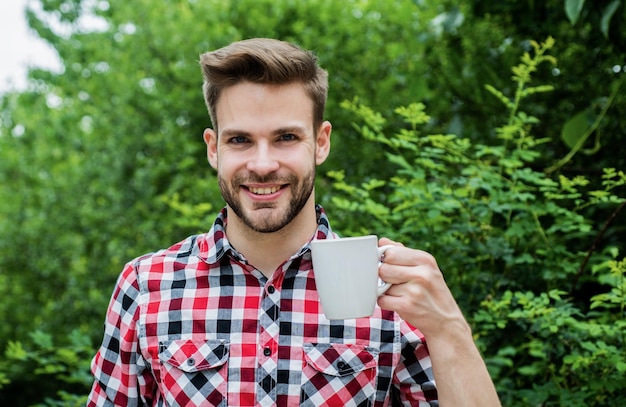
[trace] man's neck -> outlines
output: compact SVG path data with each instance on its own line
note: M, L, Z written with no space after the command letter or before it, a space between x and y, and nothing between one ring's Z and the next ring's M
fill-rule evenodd
M273 275L274 271L306 243L313 235L317 227L317 216L314 204L307 204L296 218L281 230L270 233L263 233L255 231L246 226L231 210L228 214L226 234L231 245L246 258L248 262L269 278Z

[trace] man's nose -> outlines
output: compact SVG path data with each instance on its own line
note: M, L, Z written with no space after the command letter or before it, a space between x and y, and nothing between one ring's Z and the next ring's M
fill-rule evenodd
M259 143L254 150L254 151L247 164L247 169L250 171L262 176L278 170L279 166L278 160L276 158L276 152L273 151L271 147L263 143Z

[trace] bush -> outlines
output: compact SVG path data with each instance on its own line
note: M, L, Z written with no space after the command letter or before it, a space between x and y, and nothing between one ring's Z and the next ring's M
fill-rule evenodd
M386 161L379 165L396 167L396 174L387 179L369 178L359 185L348 184L341 171L328 173L334 180L333 212L344 213L337 228L349 234L376 233L431 252L437 257L448 282L473 326L475 338L484 354L504 405L513 406L543 405L596 406L621 405L626 402L626 383L623 379L626 368L624 305L626 301L626 259L620 260L618 247L597 245L626 201L617 194L626 182L626 174L611 168L604 169L599 187L585 177L550 173L537 168L535 162L542 156L541 147L548 139L535 137L532 130L541 120L522 111L521 104L528 96L553 90L549 85L528 87L533 73L544 63L557 63L547 53L555 42L550 38L542 44L533 43L534 54L525 54L513 71L516 93L510 98L491 86L485 87L508 109L508 120L496 130L499 143L492 145L479 144L452 134L421 135L419 128L430 121L423 104L415 103L395 110L407 125L389 134L384 116L353 100L343 104L364 123L355 126L367 141L376 143L386 151ZM589 214L613 212L599 231L589 219Z
M55 343L52 335L39 331L34 331L30 336L28 345L17 341L9 343L5 352L5 359L0 361L0 405L14 405L40 407L76 407L84 405L86 401L86 391L90 388L93 381L89 368L94 351L94 347L89 338L85 333L75 330L67 337ZM21 378L14 385L10 379Z

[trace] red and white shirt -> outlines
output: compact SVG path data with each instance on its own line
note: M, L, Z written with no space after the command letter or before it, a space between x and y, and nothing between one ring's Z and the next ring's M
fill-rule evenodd
M225 232L227 213L224 208L208 233L190 237L167 249L137 258L125 266L115 287L106 317L103 342L91 364L95 379L87 406L384 406L401 404L411 406L437 406L437 394L428 351L422 334L394 313L377 307L372 317L344 320L325 319L317 296L308 242L268 279L229 244ZM318 239L334 238L324 211L318 206L318 228L314 237Z

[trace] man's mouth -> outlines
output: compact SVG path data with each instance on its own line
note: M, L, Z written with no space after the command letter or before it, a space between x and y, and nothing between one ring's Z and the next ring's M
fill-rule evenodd
M250 192L257 195L265 195L272 194L278 191L281 188L278 186L274 186L272 187L249 187Z

